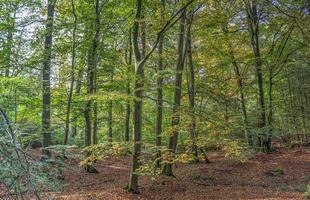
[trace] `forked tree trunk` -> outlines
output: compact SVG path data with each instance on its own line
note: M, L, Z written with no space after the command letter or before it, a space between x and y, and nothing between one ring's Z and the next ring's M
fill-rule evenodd
M141 151L142 119L142 105L143 89L144 85L143 82L144 74L143 65L140 65L140 62L142 59L141 53L139 47L139 24L142 18L142 0L136 0L136 8L135 21L133 27L133 46L135 58L135 75L134 98L134 114L133 118L134 126L133 140L134 144L132 159L132 166L130 174L130 177L127 189L132 192L138 193L138 176L135 171L140 167L140 163L139 159Z

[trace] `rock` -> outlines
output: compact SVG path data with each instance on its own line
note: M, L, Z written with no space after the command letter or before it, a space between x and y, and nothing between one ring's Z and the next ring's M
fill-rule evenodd
M42 141L37 140L33 140L31 141L30 141L29 145L32 149L41 148L43 146L41 142Z
M93 165L89 165L89 163L85 168L85 170L89 173L97 173L95 174L99 173Z

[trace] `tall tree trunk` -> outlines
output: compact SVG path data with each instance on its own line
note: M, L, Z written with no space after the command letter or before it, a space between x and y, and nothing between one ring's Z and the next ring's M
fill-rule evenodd
M132 159L132 166L130 174L130 177L128 185L128 190L137 194L138 190L138 176L135 171L140 167L140 163L139 159L141 151L142 121L142 107L143 89L144 85L143 82L144 74L143 65L139 64L142 59L141 53L139 47L139 24L142 18L142 0L136 0L136 8L135 21L133 27L133 46L135 58L135 76L134 99L134 117L133 115L134 127L133 139L134 145Z
M171 154L174 155L176 150L178 138L179 130L180 112L182 85L182 79L184 64L184 57L185 31L186 14L186 10L185 9L182 13L180 21L179 31L178 48L178 56L176 68L175 86L174 95L174 99L172 115L172 123L171 121L172 132L170 136L169 137L169 141L168 148ZM164 175L169 176L173 176L172 165L172 163L166 163L163 170Z
M189 17L187 25L188 25L187 38L187 55L188 61L187 65L188 69L188 88L189 104L190 114L191 120L189 129L190 133L191 143L191 152L193 156L193 160L195 163L199 162L197 144L196 123L195 102L195 78L193 61L192 54L192 34L191 29L193 18L194 13L191 13Z
M126 109L125 126L125 141L128 142L129 142L130 134L130 121L131 107L129 97L131 93L130 85L130 81L128 78L127 83L127 88L126 90L127 94ZM127 57L127 51L126 54L126 61L128 74L130 74L130 71L132 63L132 56L133 52L132 45L132 31L130 28L129 33L129 52Z
M260 55L259 34L259 23L260 17L259 8L257 4L259 2L256 0L252 0L250 1L245 1L246 10L247 14L248 21L248 25L253 52L255 60L256 78L257 78L258 88L258 96L259 114L258 127L262 129L265 128L266 124L266 116L265 101L264 92L263 79L262 64L262 60ZM267 135L263 135L261 132L258 137L259 143L259 147L264 151L271 151L271 146L268 145L267 140Z
M44 51L43 72L42 70L43 77L42 106L43 104L42 113L42 125L43 141L43 145L44 147L48 147L51 143L51 123L50 121L51 117L51 113L50 108L51 110L50 101L51 103L50 80L51 63L52 43L54 15L54 7L55 1L53 0L48 0L48 5L47 9L48 9L46 25L46 32L44 46Z
M164 41L164 35L161 35L159 39L158 48L158 52L159 58L157 68L157 72L158 76L157 81L157 102L156 125L156 147L159 149L157 153L157 158L156 167L160 169L161 157L161 152L160 148L162 144L162 138L161 136L162 132L162 128L163 108L163 78L161 73L164 69L163 57ZM164 23L165 7L165 0L161 0L160 15L160 21L161 27Z
M70 119L71 109L73 94L75 79L75 59L76 49L75 51L76 45L76 38L77 20L77 16L75 10L75 0L71 0L72 8L72 14L74 19L74 23L72 37L72 50L71 69L71 73L70 71L71 76L71 80L69 88L69 94L68 98L66 115L65 126L65 133L64 144L65 146L68 142L69 131L70 123Z
M96 132L92 132L92 116L91 112L94 111L94 105L93 107L94 101L92 100L92 96L95 92L96 88L95 84L97 63L97 50L99 42L100 24L100 15L99 4L99 0L96 0L95 11L96 16L95 19L95 33L93 38L91 47L88 54L87 73L87 86L88 84L87 91L88 99L86 103L85 110L84 115L85 113L85 146L89 146L91 144L91 140L92 134L93 133L93 138L95 138L95 134ZM96 120L94 120L95 124L96 126Z

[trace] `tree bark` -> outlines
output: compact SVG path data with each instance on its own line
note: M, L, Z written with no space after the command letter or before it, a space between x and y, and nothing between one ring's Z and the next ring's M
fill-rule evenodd
M72 37L72 53L71 66L71 70L70 74L71 76L71 80L69 88L69 94L68 98L66 115L65 126L65 133L64 144L65 146L68 142L69 131L70 123L70 119L71 109L73 94L75 79L75 61L76 49L75 51L76 45L76 38L77 20L77 16L75 10L75 0L71 0L72 10L72 14L74 19L74 23Z
M178 51L178 56L176 68L175 86L174 95L174 99L172 115L172 123L171 121L172 132L170 136L169 137L169 142L168 147L170 154L174 155L176 150L179 132L180 112L182 85L182 79L184 64L184 57L185 35L185 30L186 14L186 10L184 10L181 15L180 23L179 28ZM164 175L169 176L173 176L172 165L172 163L166 163L163 170Z
M140 167L140 163L139 159L141 151L141 142L142 120L142 105L143 89L144 85L143 82L144 74L143 65L139 64L142 59L141 53L139 47L139 24L142 18L142 0L136 0L136 8L135 21L133 27L133 46L135 58L135 75L134 100L134 117L133 115L134 127L133 139L134 145L132 159L132 166L130 174L130 177L127 189L132 192L138 193L138 176L135 171Z
M258 99L259 111L258 128L262 129L266 127L266 111L265 107L264 86L263 79L262 64L262 60L260 55L259 34L259 21L260 16L259 9L257 4L257 0L252 0L248 2L246 0L245 3L248 22L248 27L250 35L250 38L254 56L255 62L256 75L258 87ZM268 145L267 140L267 136L262 133L260 133L258 137L258 144L260 148L264 151L270 151L272 147Z
M92 116L91 112L92 112L94 107L93 104L92 96L95 92L95 83L97 63L97 50L99 41L100 25L100 15L99 4L99 0L96 0L95 11L96 15L95 20L95 33L93 38L91 47L88 54L87 81L87 86L88 84L87 91L88 99L86 103L85 110L84 115L85 113L85 146L87 146L91 145L91 141L92 133L95 133L95 134L93 134L94 139L96 132L92 132ZM96 119L95 121L94 120L96 126Z
M43 77L42 84L43 82L42 101L42 106L43 104L42 113L42 125L43 141L43 145L44 147L48 147L51 143L51 121L50 123L51 115L51 108L50 104L51 100L51 96L50 87L51 87L50 82L51 61L52 57L51 53L52 53L53 30L54 14L54 7L55 1L53 0L48 0L48 4L47 9L48 9L46 25L46 32L44 46L44 51L43 72L42 70Z
M188 78L188 89L189 105L191 121L190 124L189 129L191 141L191 152L193 157L193 161L196 163L199 162L197 144L196 123L195 102L195 78L193 61L192 54L192 34L191 29L193 18L194 13L191 13L189 17L187 25L188 25L187 38L187 58L188 64L187 62Z
M157 80L157 102L156 109L157 107L156 120L156 147L158 148L156 166L158 168L160 168L161 164L161 152L160 148L162 144L161 140L162 140L161 136L162 132L162 128L163 108L163 78L161 73L164 69L163 57L164 41L164 35L161 35L159 39L158 48L158 52L159 58L157 68L157 73L158 77ZM165 0L161 0L160 15L160 22L161 26L162 26L164 22L165 6Z
M128 142L129 142L130 136L130 121L131 107L129 97L131 93L130 85L130 81L128 78L127 83L127 88L126 90L127 94L126 109L125 126L125 141ZM129 33L129 53L127 57L127 51L126 53L126 57L127 71L129 75L132 63L132 56L133 52L132 45L132 31L130 28Z

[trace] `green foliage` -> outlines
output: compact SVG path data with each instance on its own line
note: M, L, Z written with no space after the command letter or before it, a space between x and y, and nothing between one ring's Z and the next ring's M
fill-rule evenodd
M131 146L129 143L123 142L105 142L96 145L92 145L83 149L82 153L84 153L87 157L83 160L80 163L81 166L85 166L94 162L98 160L104 160L110 157L123 157L131 153Z
M306 190L303 195L303 198L306 199L310 199L310 184L308 184L306 188Z

